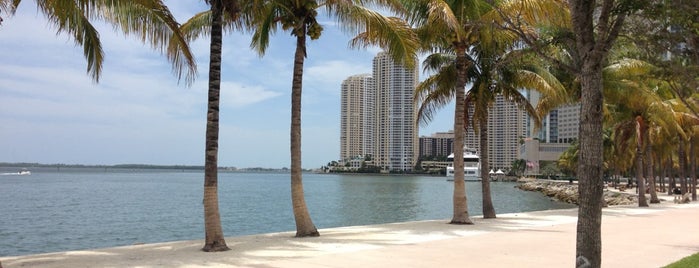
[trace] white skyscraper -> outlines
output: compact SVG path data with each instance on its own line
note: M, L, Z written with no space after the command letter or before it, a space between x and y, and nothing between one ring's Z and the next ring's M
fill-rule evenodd
M369 74L363 74L350 77L343 81L341 88L341 145L340 156L342 160L348 160L360 156L373 155L373 150L374 112L375 90L373 77Z
M341 117L341 160L346 161L361 156L372 155L372 165L380 167L384 171L408 171L413 169L418 157L418 130L416 124L416 107L413 103L413 93L418 81L418 74L417 69L408 69L394 62L387 53L381 52L373 59L373 72L371 76L366 74L348 77L342 84Z
M418 72L417 68L409 69L394 62L387 53L381 52L373 59L373 74L376 87L375 104L375 114L376 126L374 134L374 158L375 164L389 171L401 171L412 170L417 160L418 148L418 130L416 124L416 106L413 101L413 93L418 82Z
M497 95L494 104L489 108L488 125L488 140L489 144L488 149L489 167L494 170L501 169L505 170L511 168L511 163L515 160L519 158L519 148L520 140L527 136L527 118L526 113L515 104L501 95ZM476 149L480 153L480 140L477 132L469 125L467 130L465 144L470 148ZM468 107L470 116L473 114L473 107ZM470 118L470 124L474 119Z

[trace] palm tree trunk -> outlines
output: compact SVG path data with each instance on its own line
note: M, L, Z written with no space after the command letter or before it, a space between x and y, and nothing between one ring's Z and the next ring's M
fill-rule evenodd
M697 202L696 185L697 181L696 176L696 169L697 167L695 149L696 151L695 144L695 139L691 137L690 142L690 176L691 184L690 182L691 188L692 200Z
M205 244L202 250L208 252L212 252L229 250L225 242L220 220L219 207L217 188L217 170L219 127L220 80L221 60L222 36L222 6L220 0L210 1L212 16L210 54L208 99L205 154L204 209L205 231Z
M643 174L643 151L642 149L644 141L644 135L646 127L643 120L640 116L636 118L636 139L637 143L636 154L636 175L638 195L638 207L648 207L648 205L645 194L645 184Z
M666 171L664 165L663 159L660 153L656 153L657 160L656 164L658 168L659 178L660 191L665 193L665 180L666 174L665 176Z
M638 205L640 207L648 207L648 205L645 194L645 185L643 175L643 163L642 150L639 148L637 148L636 153L635 175L637 183Z
M678 157L679 171L680 185L682 193L683 194L687 192L688 188L687 189L686 178L686 159L685 142L683 138L678 136L679 144Z
M660 203L657 195L655 179L654 172L653 158L651 145L648 136L649 136L648 129L644 133L645 138L643 139L647 142L645 150L645 158L647 162L646 164L647 171L647 175L649 187L650 197L650 203Z
M480 173L482 189L482 201L483 217L487 219L488 218L496 218L496 214L494 209L491 195L490 184L489 172L490 168L489 166L488 135L488 128L487 113L484 118L480 118L479 122L480 127L479 131L480 135L480 156L481 166Z
M296 237L307 237L311 236L315 237L320 235L312 221L305 201L302 178L301 165L301 110L302 88L303 70L306 53L306 41L305 30L298 32L295 53L292 86L292 99L291 104L292 108L291 115L290 141L291 159L291 194L293 210L297 230Z
M576 232L576 267L601 267L601 237L602 205L603 183L602 178L603 174L602 117L602 110L601 106L603 102L602 87L602 72L601 64L592 62L585 62L582 67L581 84L582 88L581 97L580 130L579 134L580 142L578 173L579 187L578 186L579 200L578 218Z
M668 195L672 195L673 194L673 190L677 187L676 180L676 176L674 170L674 163L672 157L672 155L670 155L668 161L668 177L670 178L668 184Z
M467 60L464 47L457 47L456 52L457 57L456 62L456 66L458 74L455 93L454 133L454 142L453 146L454 156L453 164L454 168L453 214L453 219L449 222L452 224L473 224L469 217L467 200L464 177L464 161L463 156L465 133L465 127L464 120L466 107L464 101L467 70Z

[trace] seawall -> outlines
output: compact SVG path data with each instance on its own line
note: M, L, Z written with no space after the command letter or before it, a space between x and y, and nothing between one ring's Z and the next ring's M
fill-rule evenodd
M574 204L578 205L578 186L576 183L572 184L566 181L537 180L533 179L525 179L520 181L517 187L522 190L539 192L558 201ZM634 194L605 190L603 196L606 205L612 206L615 205L630 205L638 203L638 197Z

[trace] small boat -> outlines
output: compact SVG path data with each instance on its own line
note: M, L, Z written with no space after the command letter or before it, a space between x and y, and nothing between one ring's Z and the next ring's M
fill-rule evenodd
M26 169L22 169L22 170L18 172L4 173L0 173L0 175L31 175L31 171L30 171Z
M467 181L480 181L480 159L475 149L471 149L466 147L463 152L464 166L464 179ZM450 163L449 164L446 169L446 176L452 179L447 180L453 180L454 172L453 159L454 161L454 155L452 152L447 158Z

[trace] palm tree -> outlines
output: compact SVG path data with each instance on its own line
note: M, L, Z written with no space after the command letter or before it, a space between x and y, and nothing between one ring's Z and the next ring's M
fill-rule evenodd
M418 111L418 120L423 123L429 122L434 111L444 106L453 98L455 102L454 119L454 141L453 146L454 160L453 164L454 168L453 214L450 224L473 224L469 216L467 199L465 187L463 153L465 130L465 87L467 83L470 61L467 51L474 41L468 39L468 25L479 17L481 9L485 7L485 3L477 0L471 1L459 1L429 0L417 1L405 0L404 5L408 8L410 22L418 26L417 31L425 50L436 50L440 53L429 56L423 65L426 70L434 70L439 72L423 82L416 88L415 99L422 104Z
M205 154L204 199L205 239L205 244L202 250L208 252L212 252L225 251L229 249L225 241L221 225L218 201L218 153L220 86L223 26L223 15L228 13L231 18L235 18L240 11L237 0L228 1L218 0L205 0L211 6L211 31L208 94Z
M580 85L580 112L578 181L579 203L576 237L576 253L575 257L576 267L601 267L601 233L603 181L603 147L602 143L603 125L603 94L602 71L610 50L616 41L628 15L644 7L641 3L613 0L590 1L586 0L568 0L560 3L567 3L570 16L569 24L559 25L555 30L565 34L552 39L542 31L531 31L532 28L537 28L537 24L521 23L517 16L505 20L509 22L504 27L516 33L542 57L561 69L565 69L576 78ZM553 42L566 44L566 51L571 58L569 64L547 54L545 48Z
M495 218L495 213L492 202L489 184L488 136L487 132L489 112L489 108L496 100L496 96L500 96L517 105L529 115L539 128L541 120L540 116L549 112L541 107L535 108L523 94L519 91L524 88L535 90L553 99L565 92L565 89L554 76L541 66L542 63L533 58L521 55L526 51L516 47L510 47L499 51L495 50L483 50L475 49L472 53L477 55L474 70L473 86L466 96L466 105L474 107L474 118L478 125L474 128L478 130L480 138L481 169L483 205L483 214L485 218ZM486 47L482 43L480 47Z
M604 92L608 110L611 114L611 123L615 125L615 131L623 147L627 140L633 139L635 147L636 169L636 178L639 192L638 205L642 207L648 206L645 196L645 183L643 173L644 156L649 156L649 152L644 153L644 146L646 151L650 150L649 129L653 126L657 126L661 129L674 132L681 129L675 120L675 115L671 107L663 102L659 95L650 87L652 79L648 77L653 66L641 61L628 59L623 59L604 68ZM650 158L645 157L645 164L649 165ZM652 184L653 179L648 178ZM633 98L627 97L634 94Z
M515 159L517 160L513 160L511 164L511 173L518 177L522 176L526 168L526 160L522 159Z
M292 85L290 141L291 161L291 191L293 211L296 225L296 237L320 236L309 215L304 195L301 168L301 104L304 60L307 56L307 39L315 40L321 37L323 28L317 19L319 10L324 9L328 16L334 17L339 21L343 29L352 31L365 30L350 43L354 46L370 44L376 44L388 48L388 52L399 62L409 64L414 60L415 56L416 45L408 26L403 21L396 18L388 18L375 11L368 9L364 5L373 4L386 7L393 11L400 12L400 7L395 0L327 0L323 1L309 0L259 0L256 8L257 16L251 46L263 55L269 43L270 35L276 31L279 26L296 38L296 48L294 57Z
M208 90L205 154L204 193L204 199L205 243L202 250L208 252L216 252L229 250L225 241L220 219L218 195L218 151L219 129L219 117L222 55L223 30L242 29L244 21L249 18L242 13L241 8L249 8L250 2L233 0L229 1L219 0L204 0L210 6L210 10L196 14L181 26L182 31L189 41L203 36L210 35L210 58L209 67Z
M577 141L573 141L569 147L562 153L557 162L558 165L565 175L576 176L576 169L578 161L578 156L579 146Z
M694 184L695 177L691 177L692 182L687 181L688 170L687 155L688 152L690 157L695 152L691 149L691 145L695 127L699 125L699 117L691 111L691 107L686 106L687 101L678 97L668 101L675 111L675 119L681 127L681 130L677 132L678 145L677 143L678 153L679 175L681 184L682 192L686 193L690 191L690 184Z
M163 2L159 0L140 0L136 1L124 0L99 1L91 0L76 0L72 1L36 1L38 9L57 28L59 33L69 33L77 44L83 47L83 53L87 61L87 71L94 81L98 82L101 74L104 55L98 31L92 24L93 20L100 20L110 23L125 34L132 34L137 36L145 43L150 43L153 48L166 50L168 60L172 63L173 71L179 79L184 75L187 84L191 83L196 75L196 64L186 41L178 29L179 25ZM0 0L0 15L4 12L12 15L23 1L19 0Z
M419 25L418 34L430 48L445 52L428 58L425 62L425 69L438 73L423 82L416 91L416 98L421 104L418 114L422 123L427 122L431 119L433 111L444 106L454 96L455 100L454 145L454 155L460 155L463 144L464 130L470 119L465 108L474 105L474 123L480 135L481 174L484 218L496 218L490 191L488 169L487 128L488 108L495 100L496 94L502 94L507 98L519 104L533 116L539 118L535 110L523 96L517 91L519 86L527 86L552 93L562 90L553 77L544 70L533 65L524 66L524 61L519 61L520 53L516 37L509 32L496 29L490 23L493 19L497 19L496 10L484 2L474 1L425 1L413 3L410 9L415 13L413 20ZM463 162L455 156L454 167L455 171L454 212L454 222L458 224L466 205L462 198L464 186L463 181ZM473 83L471 90L462 97L464 88L469 81ZM526 12L537 12L544 9L527 9ZM509 10L508 6L497 11Z

